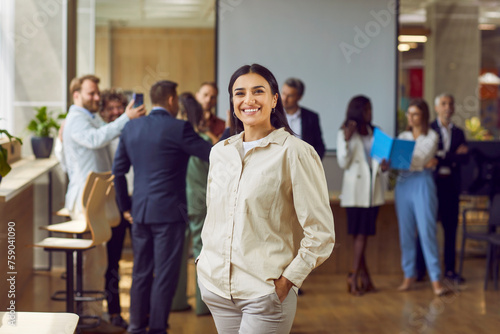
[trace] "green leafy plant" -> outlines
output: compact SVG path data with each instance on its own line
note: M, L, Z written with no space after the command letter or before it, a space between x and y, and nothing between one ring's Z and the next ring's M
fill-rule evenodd
M3 177L7 175L10 172L11 168L7 161L8 153L7 149L4 148L0 146L0 175ZM4 134L8 137L9 141L16 140L22 145L22 140L19 138L12 135L6 130L4 129L0 129L0 134Z
M477 117L471 117L470 119L466 119L465 122L465 127L468 134L471 139L482 141L491 140L493 139L493 137L489 132L489 131L482 126L481 123L480 119Z
M52 117L53 112L47 111L47 106L43 106L39 108L34 108L37 112L34 119L29 122L27 129L34 133L38 137L51 137L52 130L59 131L60 126L56 119L64 119L66 116L66 114L57 114L56 118Z

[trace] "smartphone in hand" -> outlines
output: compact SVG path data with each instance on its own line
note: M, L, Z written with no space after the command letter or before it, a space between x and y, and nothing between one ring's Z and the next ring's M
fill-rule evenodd
M134 102L134 106L132 107L136 108L144 104L143 95L142 93L134 93L133 96Z

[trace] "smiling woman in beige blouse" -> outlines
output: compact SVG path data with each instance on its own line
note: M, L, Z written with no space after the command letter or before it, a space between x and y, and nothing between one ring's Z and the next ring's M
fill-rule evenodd
M202 233L203 248L197 262L197 266L201 295L212 314L219 333L289 333L295 316L297 300L297 290L312 270L326 260L332 252L334 243L334 227L324 172L320 159L313 147L292 135L286 120L277 82L272 73L262 65L254 64L242 66L232 76L228 87L233 126L239 134L217 144L211 151L207 195L207 215Z

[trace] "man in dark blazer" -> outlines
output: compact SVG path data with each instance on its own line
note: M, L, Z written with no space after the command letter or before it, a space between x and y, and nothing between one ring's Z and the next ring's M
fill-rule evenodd
M288 78L283 85L281 95L287 118L290 126L297 136L309 144L314 147L321 159L323 158L325 151L325 146L323 141L319 118L318 114L305 108L299 106L298 103L303 96L305 87L303 82L299 79L295 78Z
M468 155L468 149L463 130L452 123L451 118L454 113L454 99L452 95L448 94L441 94L435 98L435 108L437 115L436 120L431 124L431 128L439 134L439 140L437 156L438 164L435 170L435 177L438 195L439 206L438 207L438 216L443 227L444 235L444 253L445 277L457 281L463 281L463 278L457 276L455 271L456 245L456 232L458 224L459 204L459 198L461 187L461 164L467 161Z
M468 149L464 134L464 132L451 121L454 111L454 97L450 94L443 93L435 98L435 110L438 117L431 123L431 127L439 136L438 150L436 156L438 163L434 173L438 196L438 218L441 222L444 233L444 264L445 266L444 277L460 283L465 281L463 278L458 276L455 271L456 245L456 232L458 224L459 204L459 197L461 189L461 164L467 161L468 157ZM417 262L417 272L422 272L425 265L422 257Z
M130 322L128 333L145 333L148 326L150 333L165 333L168 326L168 318L179 275L187 216L187 209L185 188L186 170L189 157L194 155L208 162L211 145L197 135L189 123L175 118L178 110L177 84L170 81L159 81L152 86L150 94L153 107L151 113L147 116L128 123L123 130L113 165L118 204L125 217L133 223L131 229L134 263L132 278L130 310ZM134 169L134 188L132 198L129 197L125 176L131 165Z

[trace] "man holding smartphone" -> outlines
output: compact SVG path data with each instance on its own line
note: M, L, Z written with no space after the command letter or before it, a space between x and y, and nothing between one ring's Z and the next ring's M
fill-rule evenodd
M134 104L134 108L136 108L144 104L143 94L141 93L134 93L133 96Z
M112 325L126 329L128 324L121 315L121 310L119 288L119 283L120 279L119 272L119 262L121 258L126 231L131 228L128 220L124 218L122 212L120 224L112 228L112 235L106 244L108 265L105 276L105 288L109 320ZM101 94L101 103L99 113L104 122L109 123L114 121L124 113L128 103L127 97L121 92L114 89L104 90ZM119 137L112 140L108 146L110 150L111 157L114 158L119 141ZM134 106L141 106L144 100L134 95ZM133 185L133 170L127 174L127 181L129 185Z
M66 118L62 136L63 151L69 180L65 201L65 206L70 212L73 220L82 214L81 198L87 175L91 172L103 172L111 170L112 164L112 158L108 146L112 140L118 137L126 123L131 119L137 118L145 114L145 107L132 108L133 100L128 105L124 113L115 120L107 124L95 115L99 110L100 97L99 84L100 79L94 75L86 75L81 77L73 79L70 85L70 90L74 103L70 107ZM107 266L105 245L100 245L84 253L83 274L83 283L86 290L101 290L104 285L104 277ZM102 316L102 302L84 303L85 314Z

